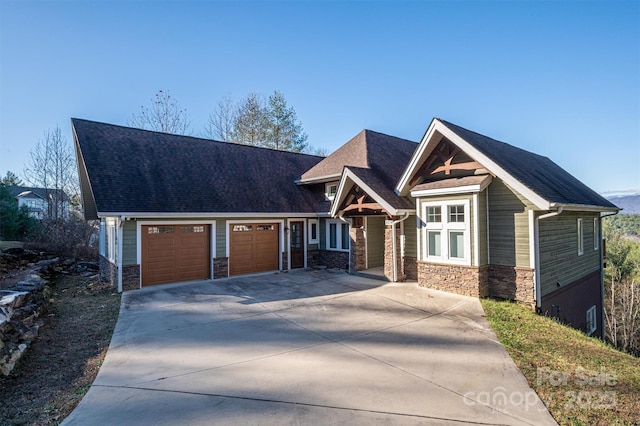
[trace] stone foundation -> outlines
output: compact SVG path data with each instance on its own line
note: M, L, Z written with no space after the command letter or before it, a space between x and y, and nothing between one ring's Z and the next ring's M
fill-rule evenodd
M534 270L529 268L514 267L495 265L489 265L489 296L493 298L512 300L516 300L530 305L535 307L534 282Z
M349 263L349 252L334 251L326 250L319 251L320 262L320 266L326 266L326 268L347 270Z
M227 278L229 276L228 269L228 257L219 257L213 259L214 274L213 279Z
M406 277L407 281L418 281L418 271L417 258L413 257L409 257L405 256L403 259L403 272Z
M123 283L123 291L135 290L140 288L140 265L128 265L123 267L123 275L122 279Z
M384 274L389 281L393 281L393 248L392 227L388 225L385 229L384 265ZM400 282L407 280L404 274L402 264L400 238L400 230L396 227L395 239L396 237L396 256L395 260L396 264L397 281Z
M351 254L350 263L352 272L361 271L366 270L366 243L364 234L364 230L360 227L350 227L350 234Z
M479 268L471 266L438 264L418 261L417 265L419 285L429 288L464 295L475 297L485 297L489 295L488 286L488 268L485 266Z
M319 250L308 250L307 253L307 267L312 268L314 268L320 265L320 257Z

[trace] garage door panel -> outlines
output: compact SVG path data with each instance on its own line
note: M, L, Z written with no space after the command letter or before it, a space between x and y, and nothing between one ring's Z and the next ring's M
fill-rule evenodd
M230 255L229 264L230 275L236 275L275 270L279 268L279 239L278 224L268 224L238 224L229 226L230 240L230 246L229 251Z
M210 231L208 225L163 225L159 226L151 225L142 227L142 286L182 281L201 279L206 279L210 277Z

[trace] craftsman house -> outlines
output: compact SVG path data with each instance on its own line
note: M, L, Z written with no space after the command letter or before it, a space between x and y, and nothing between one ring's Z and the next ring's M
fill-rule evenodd
M601 336L603 295L601 216L620 210L548 159L434 118L419 144L365 129L327 158L148 131L77 119L72 120L85 217L100 220L100 256L102 276L121 291L157 284L317 266L383 273L390 281L413 280L426 287L478 297L492 297L518 300L589 333Z

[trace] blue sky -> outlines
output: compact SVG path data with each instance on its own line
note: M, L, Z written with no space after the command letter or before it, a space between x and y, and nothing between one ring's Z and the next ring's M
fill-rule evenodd
M21 175L30 152L45 131L59 125L71 144L71 116L123 125L161 89L167 90L188 111L194 135L200 135L217 101L226 93L237 99L254 90L266 95L281 90L308 132L310 144L333 151L364 128L419 141L432 118L437 117L548 157L597 191L640 189L640 1L414 1L410 2L232 1L0 1L0 175L11 170Z

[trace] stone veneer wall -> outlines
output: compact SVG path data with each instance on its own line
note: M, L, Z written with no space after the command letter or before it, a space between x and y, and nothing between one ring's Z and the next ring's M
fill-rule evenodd
M351 254L350 263L352 272L361 271L366 269L366 243L364 235L364 230L360 227L350 227L350 234Z
M308 250L307 253L307 267L312 268L314 268L320 265L320 255L319 250L313 249L315 250Z
M405 256L403 259L403 272L406 277L408 281L418 281L418 271L417 258Z
M348 266L349 262L349 252L336 251L324 250L320 250L319 253L320 261L320 265L325 266L328 268L337 269L341 269L346 270Z
M384 264L384 274L389 281L393 281L393 246L392 229L390 225L385 228ZM397 281L400 282L407 280L404 274L402 266L400 239L400 231L397 227L396 232L396 255L395 262L396 260Z
M489 265L489 296L502 299L515 300L526 303L535 307L534 282L534 270L529 268L503 266L497 265Z
M213 259L214 271L214 279L225 278L229 277L228 270L228 257L219 257Z
M438 264L418 261L418 281L419 285L430 288L473 297L485 297L489 295L488 281L489 271L487 266L478 267L458 265Z
M123 278L122 276L123 284L123 291L135 290L140 288L140 265L128 265L123 267Z
M99 263L100 277L102 281L108 283L112 286L117 289L117 266L111 262L104 256L100 255L99 258Z
M283 252L281 253L282 267L281 271L286 271L288 268L288 261L287 252Z

